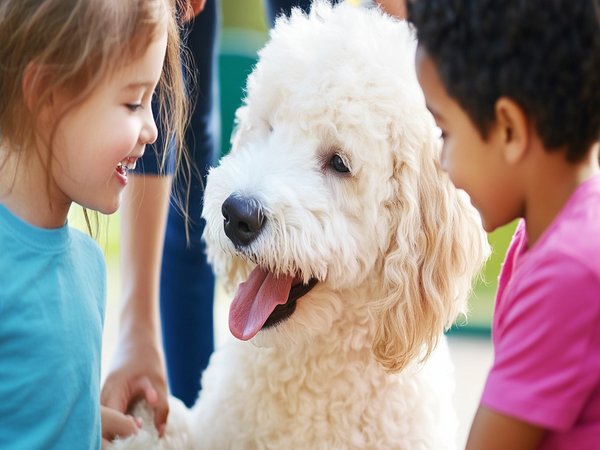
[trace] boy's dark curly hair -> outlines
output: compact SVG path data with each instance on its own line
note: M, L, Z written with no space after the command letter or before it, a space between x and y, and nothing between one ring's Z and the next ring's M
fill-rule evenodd
M458 101L484 138L495 119L495 104L498 98L506 96L518 103L533 122L547 150L567 148L566 160L573 162L581 160L595 141L600 138L600 16L598 12L598 0L416 0L407 4L408 20L416 27L419 45L423 46L433 60L448 94Z

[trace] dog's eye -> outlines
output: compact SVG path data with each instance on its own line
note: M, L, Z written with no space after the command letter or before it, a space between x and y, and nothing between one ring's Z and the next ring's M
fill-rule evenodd
M341 173L345 173L349 172L349 169L345 164L343 160L340 155L336 154L335 154L332 159L330 164L334 169L335 170Z

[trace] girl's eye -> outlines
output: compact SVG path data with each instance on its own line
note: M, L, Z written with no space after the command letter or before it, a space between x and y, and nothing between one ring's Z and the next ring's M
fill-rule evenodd
M132 111L133 112L135 112L143 105L139 104L126 104L126 107Z
M341 173L345 173L349 172L349 169L345 164L343 160L340 155L336 154L335 154L332 159L330 164L334 169L335 170Z

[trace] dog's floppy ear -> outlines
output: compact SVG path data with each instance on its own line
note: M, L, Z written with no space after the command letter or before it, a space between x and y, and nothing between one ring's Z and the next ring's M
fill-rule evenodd
M417 156L412 165L397 161L396 179L397 195L389 204L390 214L393 218L390 243L384 262L382 285L383 296L375 304L375 315L376 326L372 351L375 357L388 373L397 373L413 361L424 361L434 349L443 330L450 327L460 312L465 312L472 281L489 255L489 246L478 214L470 204L464 193L457 191L438 164L439 142L432 137L424 146L413 150Z

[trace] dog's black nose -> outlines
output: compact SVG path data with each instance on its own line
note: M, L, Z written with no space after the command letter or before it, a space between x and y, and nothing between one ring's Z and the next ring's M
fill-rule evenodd
M249 245L260 234L264 221L264 217L259 202L255 199L232 194L224 202L222 206L222 214L224 218L224 231L229 238L237 247Z

